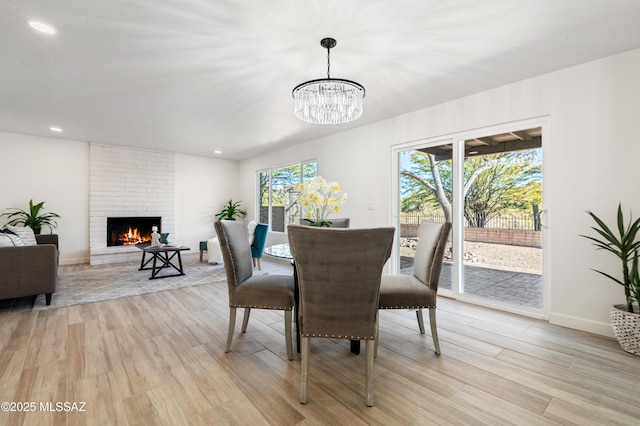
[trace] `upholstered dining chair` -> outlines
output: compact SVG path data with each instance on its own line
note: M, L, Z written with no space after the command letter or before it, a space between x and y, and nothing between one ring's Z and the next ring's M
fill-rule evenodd
M380 279L384 265L390 255L395 229L389 228L354 229L320 228L291 224L287 229L290 247L296 267L299 291L298 321L301 339L301 380L300 403L308 402L308 374L310 358L310 338L328 338L366 341L365 377L365 401L368 406L373 406L373 375L374 345L377 327Z
M237 308L244 308L244 317L241 332L246 332L251 309L271 309L284 311L286 348L288 359L293 360L292 339L292 309L294 305L294 280L293 275L253 275L251 247L249 243L247 225L242 221L230 221L222 220L214 223L224 261L224 265L227 279L230 312L228 333L225 352L229 352L234 332Z
M264 250L268 232L268 225L260 223L257 223L253 232L254 232L253 240L251 244L251 250L254 268L257 264L258 270L261 270L261 259L263 255Z
M425 334L422 308L429 308L430 327L436 354L441 355L437 331L436 316L436 298L445 249L451 228L451 222L439 223L423 221L420 226L414 262L413 275L383 275L381 279L379 309L415 309L420 333Z

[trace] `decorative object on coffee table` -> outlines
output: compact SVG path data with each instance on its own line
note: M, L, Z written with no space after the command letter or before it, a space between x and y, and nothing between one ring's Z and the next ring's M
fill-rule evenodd
M151 241L150 247L159 247L161 246L161 242L160 240L161 236L158 232L158 227L156 226L152 226Z
M586 212L594 219L597 225L590 228L598 233L600 237L582 236L592 241L597 248L611 252L621 261L622 269L622 279L598 270L593 270L623 286L626 299L626 305L621 304L612 306L610 313L611 324L615 335L622 349L635 355L640 355L640 310L638 306L640 299L640 276L638 268L638 250L640 246L640 240L637 240L637 235L640 230L640 219L630 219L626 226L620 204L617 211L617 222L615 228L609 228L600 218L590 211Z
M29 211L14 208L4 212L0 216L7 216L9 225L20 225L29 227L33 230L35 234L40 234L42 227L46 225L52 230L57 227L57 223L55 219L61 217L57 214L52 212L41 212L45 201L33 205L33 200L29 200Z

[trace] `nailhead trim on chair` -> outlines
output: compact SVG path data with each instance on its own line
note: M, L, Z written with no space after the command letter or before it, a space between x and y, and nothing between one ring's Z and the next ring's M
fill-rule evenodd
M436 308L436 306L435 305L431 306L427 306L420 305L416 306L405 306L385 307L381 307L378 309L413 309L432 308Z
M249 308L260 309L281 310L292 310L292 306L284 307L267 307L251 305L230 305L230 307L241 308Z
M373 336L366 337L356 336L345 336L339 335L317 334L319 335L306 333L301 333L302 338L303 337L310 337L331 338L347 339L354 340L373 340L376 338Z

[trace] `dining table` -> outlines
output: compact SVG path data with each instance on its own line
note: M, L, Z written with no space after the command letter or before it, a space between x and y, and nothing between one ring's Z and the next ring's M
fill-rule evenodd
M296 315L297 315L299 306L299 285L296 267L293 255L291 253L290 248L288 243L272 244L265 247L264 252L266 254L273 257L290 260L293 267L294 283L294 302ZM350 351L355 354L360 354L360 340L350 340ZM297 352L300 353L300 335L299 322L296 317L295 323L296 325L296 344Z

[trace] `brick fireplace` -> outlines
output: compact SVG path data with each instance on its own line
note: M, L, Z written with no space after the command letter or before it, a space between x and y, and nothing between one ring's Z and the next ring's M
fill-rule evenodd
M108 240L107 223L109 218L157 218L161 221L156 224L162 231L173 236L175 232L175 154L97 144L90 144L90 160L89 164L90 184L89 223L90 259L91 265L141 260L141 251L133 244L112 245Z

